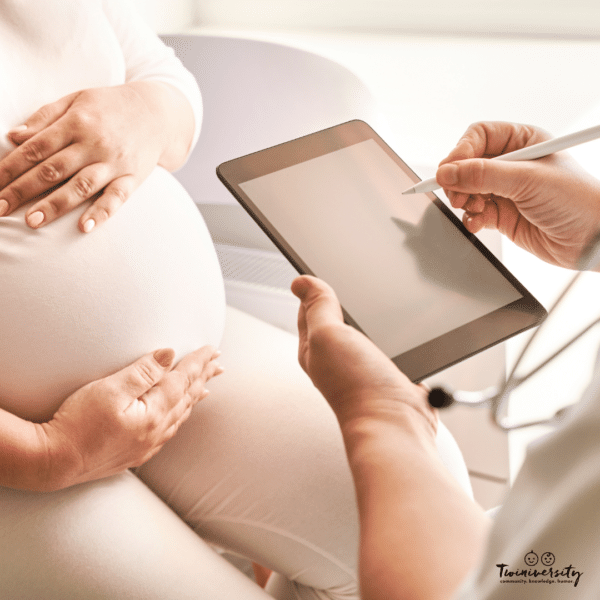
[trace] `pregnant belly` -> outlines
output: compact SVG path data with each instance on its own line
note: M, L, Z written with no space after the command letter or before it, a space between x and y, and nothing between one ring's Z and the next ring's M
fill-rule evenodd
M147 352L166 347L174 348L179 357L204 344L218 345L222 334L225 306L222 277L209 233L194 203L173 176L158 167L113 218L89 234L79 233L76 224L86 205L36 232L24 225L24 207L0 221L0 407L29 420L40 421L48 420L66 397L84 384L118 370Z

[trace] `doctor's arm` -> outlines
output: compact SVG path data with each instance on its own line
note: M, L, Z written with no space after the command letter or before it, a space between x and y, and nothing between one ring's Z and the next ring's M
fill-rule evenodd
M362 596L365 600L449 599L468 572L476 563L485 544L489 523L482 509L468 497L440 461L435 444L437 415L429 406L425 389L409 381L385 355L364 336L343 322L340 306L331 288L318 279L303 275L294 281L292 290L301 300L298 322L300 335L299 358L301 365L327 400L338 418L355 484L360 518L360 580Z
M86 385L67 398L49 422L35 423L20 418L4 410L0 410L0 486L36 491L53 491L76 484L109 476L146 462L175 434L179 426L186 420L195 404L207 396L205 382L223 371L216 361L218 354L211 346L206 346L188 355L173 367L174 351L167 349L146 355L114 374Z

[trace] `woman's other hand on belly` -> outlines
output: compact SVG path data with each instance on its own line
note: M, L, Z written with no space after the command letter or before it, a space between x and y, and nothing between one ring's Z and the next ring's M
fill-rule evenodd
M95 200L79 219L79 227L82 232L88 232L112 216L157 165L173 170L181 166L187 156L194 130L194 117L188 102L180 92L168 84L156 81L138 81L118 86L89 89L71 94L41 108L22 125L8 132L9 138L17 147L0 161L0 216L5 216L27 202L35 200L24 216L29 226L37 228L53 221L89 199Z
M112 375L86 385L68 398L49 422L37 425L38 435L45 443L47 463L44 483L40 486L47 491L105 477L142 464L158 452L188 417L195 404L207 396L205 382L224 371L215 360L220 353L209 345L188 355L172 368L173 350L165 350L143 356L134 363Z

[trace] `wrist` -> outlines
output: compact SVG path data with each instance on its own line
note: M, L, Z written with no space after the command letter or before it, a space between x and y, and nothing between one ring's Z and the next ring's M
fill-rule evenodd
M374 455L382 456L387 453L397 458L399 452L420 450L428 454L434 452L436 456L437 413L431 409L428 404L423 406L394 398L380 398L376 399L365 399L363 403L356 403L342 415L337 414L350 462L369 461ZM415 385L422 393L422 402L426 402L426 390Z
M32 491L45 491L49 489L49 454L45 436L41 424L31 422L4 411L0 411L2 430L0 437L0 485L11 488Z
M336 413L342 432L349 436L360 435L361 437L380 427L395 429L402 431L405 435L428 436L435 436L437 429L437 413L429 404L427 396L428 392L424 387L410 383L398 389L396 388L385 391L371 392L360 392L337 403Z
M189 102L182 92L170 84L161 81L150 80L146 81L136 81L125 84L138 94L153 116L153 124L160 126L160 131L155 136L161 146L158 164L169 171L173 171L182 166L186 159L192 143L195 121L194 113Z
M50 422L35 425L38 429L37 435L40 441L40 448L38 460L38 470L37 479L39 483L38 491L56 491L74 485L77 481L77 476L79 472L80 462L77 457L77 453L72 443L65 440L63 435Z

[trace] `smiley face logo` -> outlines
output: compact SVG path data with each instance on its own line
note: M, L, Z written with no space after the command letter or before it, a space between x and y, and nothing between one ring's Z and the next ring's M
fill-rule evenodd
M541 555L541 561L544 566L548 566L548 567L553 565L555 561L555 556L550 552L545 552L545 553Z
M537 554L532 550L532 551L526 554L524 558L524 561L527 566L535 566L538 562L539 559Z

